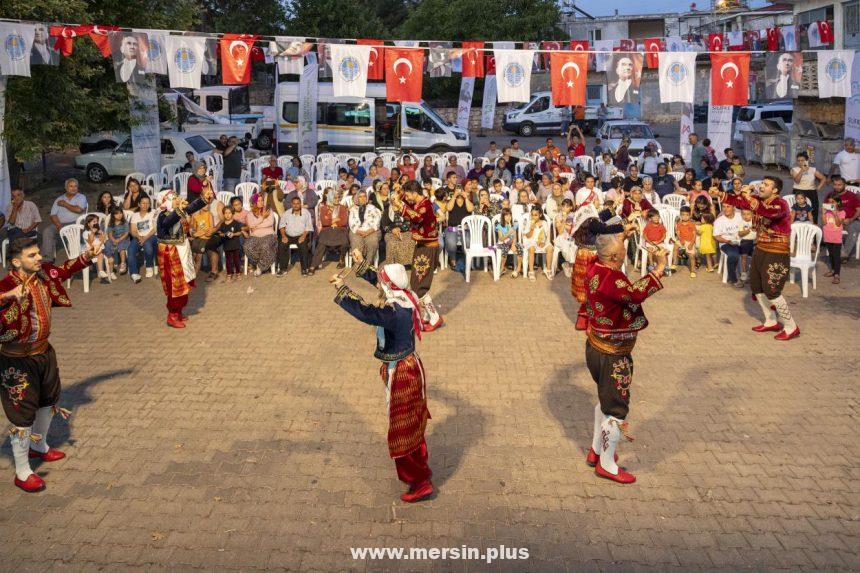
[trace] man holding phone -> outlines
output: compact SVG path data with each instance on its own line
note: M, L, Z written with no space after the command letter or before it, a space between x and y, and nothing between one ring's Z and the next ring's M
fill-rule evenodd
M756 332L777 332L775 339L785 341L798 337L801 332L792 316L782 292L790 271L790 250L791 218L789 206L780 196L783 185L782 179L767 175L756 188L747 185L743 186L740 196L720 191L716 194L724 205L732 205L737 208L752 210L757 240L751 262L749 282L753 297L759 302L765 317L763 324L751 328Z

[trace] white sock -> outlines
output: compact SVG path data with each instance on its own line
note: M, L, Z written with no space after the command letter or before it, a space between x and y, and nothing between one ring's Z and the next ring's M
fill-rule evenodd
M15 466L16 477L20 480L25 481L33 472L30 466L29 459L29 453L31 428L15 428L16 432L12 434L10 438ZM25 437L20 437L19 434Z
M39 442L32 442L29 447L41 453L47 453L49 449L47 442L47 437L50 425L54 414L52 407L44 407L37 410L35 419L32 428L32 432L38 435L42 438Z
M756 298L762 309L764 314L764 326L773 326L777 324L777 314L771 307L772 302L763 295L765 294L757 294Z
M601 426L601 438L600 465L604 470L613 475L617 475L619 471L618 465L615 461L615 455L618 443L620 441L621 433L620 426L624 421L611 416L604 416Z
M601 443L601 432L600 428L604 417L599 402L594 409L594 426L592 446L593 451L598 454L600 453Z
M782 295L768 302L776 307L776 313L778 314L780 321L784 326L784 331L788 334L793 333L797 327L796 323L793 319L792 315L788 307L787 303Z

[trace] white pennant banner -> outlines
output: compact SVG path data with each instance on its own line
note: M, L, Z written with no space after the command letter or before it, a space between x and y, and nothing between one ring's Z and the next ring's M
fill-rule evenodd
M507 50L493 49L496 60L498 103L517 102L529 102L531 97L531 75L533 59L535 54L535 50Z
M199 89L201 84L201 76L205 54L207 37L167 36L164 41L167 50L169 83L172 88L184 88Z
M693 103L695 90L695 70L696 52L660 52L659 57L659 79L660 99L661 103L679 102L684 103Z
M0 75L9 76L21 76L30 77L31 51L33 46L36 27L32 24L4 22L0 25Z
M847 98L851 96L851 86L852 70L855 57L854 51L850 50L817 51L819 98L842 97Z
M333 73L333 96L338 97L366 97L367 73L370 56L370 46L339 44L332 44L330 48L331 52L331 65Z

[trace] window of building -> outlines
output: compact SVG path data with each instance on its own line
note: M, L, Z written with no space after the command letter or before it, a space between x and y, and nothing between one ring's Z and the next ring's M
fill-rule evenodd
M223 99L219 96L211 96L206 98L206 107L207 111L212 112L217 112L223 110Z
M851 48L856 49L860 48L860 1L855 0L843 3L843 20L844 24L843 37L844 48L849 49Z
M815 9L795 14L795 21L798 26L803 25L808 25L815 22L825 20L832 22L834 18L833 5ZM803 50L810 49L808 37L806 33L799 33L797 39L799 48Z
M602 30L598 29L588 31L589 42L592 46L596 41L602 40Z

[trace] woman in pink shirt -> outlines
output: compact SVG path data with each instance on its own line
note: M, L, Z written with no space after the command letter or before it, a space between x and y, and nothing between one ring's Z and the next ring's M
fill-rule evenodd
M268 207L265 194L260 193L252 196L252 209L248 211L246 218L247 236L244 246L245 254L256 267L255 273L258 277L264 269L272 267L275 261L277 250L277 241L275 232L274 217L272 210Z

